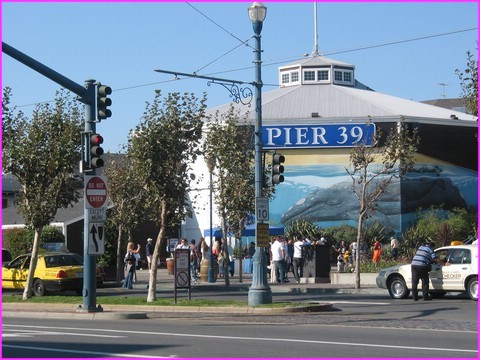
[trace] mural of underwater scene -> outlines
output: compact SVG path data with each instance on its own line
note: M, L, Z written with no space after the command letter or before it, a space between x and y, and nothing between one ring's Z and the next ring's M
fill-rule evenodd
M287 156L285 168L285 182L276 187L276 197L270 201L270 224L278 226L299 219L304 219L315 223L322 228L345 224L356 226L358 217L359 201L352 192L352 180L345 170L349 155L338 156L334 156L336 164L330 163L328 155L322 157L322 163L309 164L308 156L302 157L302 161L295 162L295 157ZM395 179L390 185L386 193L379 199L375 210L369 217L369 221L379 221L396 232L401 232L408 227L419 209L427 209L433 206L441 206L448 211L456 207L467 208L472 211L477 211L477 172L437 161L430 158L418 155L414 171L401 180ZM373 165L371 171L376 171Z

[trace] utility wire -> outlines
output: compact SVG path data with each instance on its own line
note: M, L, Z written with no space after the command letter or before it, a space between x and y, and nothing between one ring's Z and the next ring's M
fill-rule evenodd
M252 48L252 49L254 48L250 46L247 41L244 41L239 38L224 28L216 22L210 18L198 9L188 2L186 2L186 4L193 8L196 11L207 19L215 25L231 36L237 40L242 44Z
M395 45L403 43L418 41L438 37L446 36L464 32L473 31L478 29L478 27L471 28L436 34L395 41L379 44L366 46L350 49L334 51L323 53L328 56L344 53L366 50L381 47ZM184 79L171 79L163 81L144 84L125 87L113 90L116 92L155 85L182 80ZM272 60L272 62L264 63L264 67L282 64L288 61L295 61L304 59L306 56L299 56L295 57L285 58L278 60ZM206 74L203 75L209 76L240 71L251 69L254 66L245 67L227 70ZM30 106L34 106L39 104L52 102L56 100L51 100L34 103L15 106L18 108ZM278 86L279 84L264 84L264 86ZM206 67L205 65L202 69Z

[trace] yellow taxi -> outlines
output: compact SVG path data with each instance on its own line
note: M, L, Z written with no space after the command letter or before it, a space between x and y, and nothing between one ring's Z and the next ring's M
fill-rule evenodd
M73 253L45 252L39 254L37 264L34 275L33 288L33 293L36 297L45 295L49 292L55 292L73 290L78 294L82 294L83 284L83 259L80 255ZM7 264L2 266L2 289L24 289L28 273L31 258L31 254L25 254L17 257Z

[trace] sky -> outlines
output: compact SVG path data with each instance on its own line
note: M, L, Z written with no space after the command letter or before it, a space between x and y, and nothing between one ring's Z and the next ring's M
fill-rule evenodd
M154 72L159 69L251 82L255 80L252 26L247 13L249 2L73 2L2 2L2 41L19 50L77 83L83 86L86 80L94 79L112 87L112 117L97 124L97 131L105 138L104 147L106 151L119 152L127 141L129 132L140 123L146 102L153 101L156 89L166 96L169 92L194 93L199 97L206 91L209 108L231 102L228 91L218 85L208 85L207 80L188 78L174 80L173 76ZM329 58L355 65L355 78L378 92L417 101L461 97L460 81L454 70L466 68L467 51L477 54L478 24L478 6L476 2L317 2L318 47L321 54ZM315 45L314 2L266 2L267 13L262 32L262 67L263 93L278 88L278 67L303 58L313 50ZM37 103L52 101L60 86L2 52L2 87L10 86L13 93L12 104L30 117Z

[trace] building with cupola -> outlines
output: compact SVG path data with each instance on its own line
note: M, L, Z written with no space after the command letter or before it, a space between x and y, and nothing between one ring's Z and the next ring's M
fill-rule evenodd
M304 219L315 223L322 228L345 224L357 226L359 203L352 191L352 180L345 170L349 163L349 156L355 143L369 135L372 128L387 133L402 123L417 129L420 137L414 170L405 177L392 183L385 194L379 200L375 210L367 220L379 222L397 234L402 233L412 224L418 212L435 206L448 210L456 208L465 208L473 212L477 211L477 120L474 116L458 111L379 93L356 79L354 65L327 58L317 54L280 67L278 73L279 88L262 93L262 126L263 149L268 155L277 152L285 156L285 181L276 186L276 195L270 202L270 226L282 226L299 219ZM200 212L182 224L182 232L188 237L197 237L208 229L210 218L208 212ZM234 108L253 125L255 121L255 110L247 106L233 103ZM226 112L232 104L228 103L208 110L210 114ZM208 204L207 189L198 201ZM218 226L219 222L214 213L213 226ZM200 165L198 169L201 173L207 167ZM208 189L207 181L203 188Z

